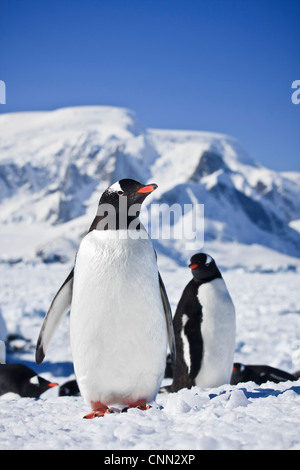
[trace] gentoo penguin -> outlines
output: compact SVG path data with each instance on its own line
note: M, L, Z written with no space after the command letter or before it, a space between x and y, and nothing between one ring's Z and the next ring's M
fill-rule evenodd
M235 309L222 276L214 260L208 254L200 253L192 256L189 266L192 272L193 278L186 286L177 307L173 321L176 345L176 361L173 374L173 382L171 388L173 392L185 387L189 388L195 385L203 388L216 387L223 384L230 383L235 345Z
M298 380L296 376L282 370L265 365L245 365L241 363L234 363L233 366L231 380L230 384L235 385L241 382L245 382L252 381L259 385L260 385L269 381L277 383L284 381L293 381Z
M64 384L59 387L59 396L79 396L80 394L79 388L76 380L71 380L64 383Z
M172 315L166 291L157 266L155 251L145 229L138 218L143 200L158 187L154 184L144 185L130 179L123 179L106 189L100 199L97 213L88 233L83 239L78 250L74 267L55 297L45 318L37 344L36 359L38 364L42 362L49 342L59 321L71 306L70 321L70 340L75 374L81 395L93 411L84 417L91 418L105 415L111 405L121 408L137 407L144 409L154 400L159 389L164 373L168 342L172 357L175 357L175 341L173 332Z
M57 383L53 383L37 375L35 371L23 364L13 363L9 364L0 364L0 395L3 395L7 393L13 393L17 394L21 397L27 397L38 398L43 393L50 388L58 385Z

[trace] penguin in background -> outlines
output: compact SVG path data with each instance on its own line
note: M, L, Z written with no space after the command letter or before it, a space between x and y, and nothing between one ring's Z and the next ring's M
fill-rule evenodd
M284 381L295 381L298 379L296 374L291 374L282 370L270 366L264 365L247 365L240 363L234 363L233 366L231 380L231 385L235 385L241 382L245 382L252 381L259 385L260 385L269 381L276 383Z
M173 319L176 347L176 360L173 373L173 382L170 388L170 392L175 392L182 388L190 388L195 385L204 388L216 387L226 383L230 384L235 346L236 324L235 311L233 303L221 274L214 260L209 254L199 253L192 256L189 266L193 277L184 289Z
M53 387L58 386L58 384L49 381L40 376L33 370L24 364L14 363L8 364L0 364L0 395L3 395L7 393L13 393L22 397L39 398L41 394Z
M59 387L59 396L79 396L80 394L79 388L76 380L71 380L66 382Z
M97 213L88 233L82 240L76 256L75 265L55 297L45 317L37 343L36 354L36 361L39 365L44 359L47 348L60 321L70 308L70 339L75 375L81 395L86 403L93 410L84 418L92 418L103 415L113 410L115 405L122 410L133 407L145 409L155 398L163 379L168 343L172 358L175 358L175 343L170 305L164 285L158 270L155 251L146 231L139 219L140 210L144 199L158 187L154 184L145 185L130 179L123 179L106 189L100 199Z

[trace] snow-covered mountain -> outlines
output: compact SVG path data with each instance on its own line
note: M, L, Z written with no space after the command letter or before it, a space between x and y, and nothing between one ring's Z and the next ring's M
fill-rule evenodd
M182 208L186 205L204 204L204 248L215 249L225 263L229 264L234 251L234 264L237 265L241 246L251 257L249 249L259 257L263 246L271 258L275 252L283 256L287 264L297 264L300 257L300 234L298 230L300 217L300 174L273 172L253 160L235 139L226 135L206 132L144 129L131 110L113 107L94 106L66 108L48 112L26 112L0 115L0 204L1 260L33 259L37 256L49 261L64 260L75 254L80 238L87 230L96 211L100 195L107 186L119 179L129 177L146 183L152 181L159 185L147 204L179 204ZM156 249L180 262L186 262L192 252L201 249L199 239L187 249L185 239L155 240Z

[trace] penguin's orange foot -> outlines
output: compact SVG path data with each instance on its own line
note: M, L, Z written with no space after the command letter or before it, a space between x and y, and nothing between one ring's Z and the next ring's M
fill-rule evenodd
M123 412L124 412L131 408L136 408L141 410L143 411L148 410L152 407L149 405L147 406L146 400L143 400L143 399L132 403L127 407L124 410L123 408Z
M101 411L92 411L92 412L87 414L87 415L84 416L85 419L92 419L98 417L103 417L108 411L103 412Z
M129 407L130 408L137 408L141 410L145 410L149 409L149 406L147 406L146 400L142 399L139 400L130 404Z
M102 417L106 414L111 412L110 411L108 407L104 404L99 401L95 402L92 401L91 403L92 409L93 411L84 416L85 419L92 419L98 417Z
M144 406L138 405L137 406L131 407L129 408L135 408L139 409L143 411L149 410L151 407L151 405Z

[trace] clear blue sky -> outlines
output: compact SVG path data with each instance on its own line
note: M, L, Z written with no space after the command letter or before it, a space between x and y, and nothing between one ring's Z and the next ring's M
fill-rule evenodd
M205 130L230 134L237 138L251 155L263 164L276 170L300 170L300 105L291 104L292 82L300 79L300 1L287 0L66 0L0 0L0 79L6 82L6 105L0 105L0 113L24 110L50 110L60 107L78 105L114 105L133 109L144 127Z

